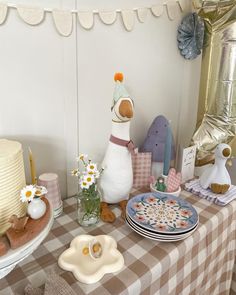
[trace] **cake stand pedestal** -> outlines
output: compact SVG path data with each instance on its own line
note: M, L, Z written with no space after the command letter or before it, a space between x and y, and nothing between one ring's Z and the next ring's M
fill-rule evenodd
M54 219L53 214L52 208L50 206L50 217L48 222L46 226L39 234L39 235L27 243L20 247L14 250L10 249L7 253L1 257L0 258L0 279L4 277L13 270L15 266L34 252L46 237L48 234L53 224Z

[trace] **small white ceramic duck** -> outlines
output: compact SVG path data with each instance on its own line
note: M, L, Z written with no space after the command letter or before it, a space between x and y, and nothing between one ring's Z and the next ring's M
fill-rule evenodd
M119 204L124 214L127 201L132 187L133 181L132 159L131 156L130 147L132 150L132 143L130 140L130 121L133 116L133 102L126 90L122 82L124 77L121 73L117 73L114 78L116 82L116 86L113 97L112 110L112 128L110 140L106 152L103 162L103 167L105 168L100 181L100 186L102 190L103 200L101 207L101 217L104 222L112 222L116 219L114 213L109 209L108 204Z
M229 189L231 185L231 179L229 174L225 166L226 164L227 159L230 157L231 153L231 149L229 145L225 144L222 143L217 146L215 150L215 163L204 171L200 178L200 185L205 189L210 188L214 193L221 194L226 193Z

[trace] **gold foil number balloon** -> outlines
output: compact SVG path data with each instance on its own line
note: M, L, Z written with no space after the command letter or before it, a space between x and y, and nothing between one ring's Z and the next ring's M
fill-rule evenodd
M234 140L236 133L236 1L210 1L195 1L195 4L202 4L198 13L205 23L205 32L203 53L200 92L198 112L198 127L193 135L191 145L197 145L197 165L203 165L213 159L213 151L219 143L230 143ZM236 155L236 150L233 150L233 154Z

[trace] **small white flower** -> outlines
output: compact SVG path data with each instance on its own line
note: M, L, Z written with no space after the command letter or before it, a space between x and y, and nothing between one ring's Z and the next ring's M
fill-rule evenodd
M96 171L88 171L86 174L90 175L97 179L98 178L100 177L100 173L97 169Z
M93 175L87 174L85 176L84 174L83 181L84 181L88 183L89 185L89 186L93 184L94 182L95 184L95 177Z
M29 185L25 187L21 190L20 196L20 200L23 202L27 202L32 201L35 195L36 189L33 185Z
M83 179L80 183L81 188L83 189L87 189L91 186L84 180Z
M77 176L77 178L80 174L79 170L77 169L75 169L71 171L71 175L73 176Z
M90 172L91 171L92 172L96 172L97 170L97 165L94 163L89 163L87 166L87 171Z
M41 186L35 186L36 190L35 192L35 196L39 197L44 195L48 193L47 189L45 187Z
M89 163L87 167L87 172L89 175L93 175L96 179L100 177L100 173L97 168L97 164L93 163Z
M94 176L97 180L100 176L100 172L97 170L94 175Z
M84 159L85 159L89 156L85 154L83 154L81 153L76 159L77 161L81 161L79 160L84 161Z

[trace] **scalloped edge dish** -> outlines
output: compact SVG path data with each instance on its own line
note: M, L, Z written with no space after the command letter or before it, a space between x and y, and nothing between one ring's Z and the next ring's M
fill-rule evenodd
M70 247L61 254L58 260L58 264L63 270L71 271L77 280L81 282L86 284L90 284L98 282L105 274L110 273L118 272L123 268L124 264L124 259L122 255L118 250L116 241L110 236L106 235L90 236L92 235L80 235L75 238L71 241ZM95 260L88 255L83 254L84 247L87 247L90 241L94 240L95 239L101 244L102 248L102 253L101 257Z

